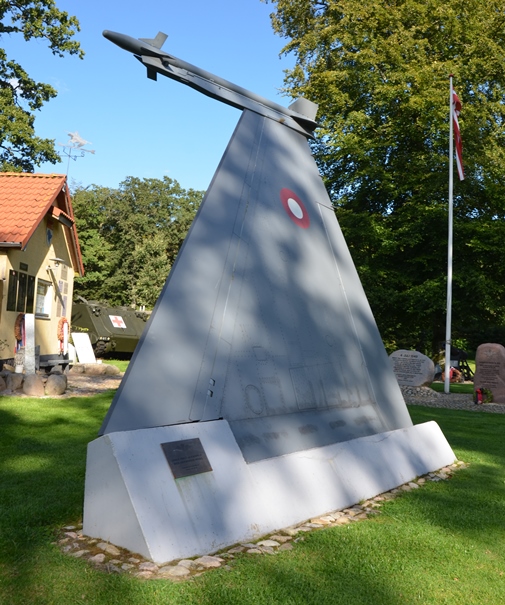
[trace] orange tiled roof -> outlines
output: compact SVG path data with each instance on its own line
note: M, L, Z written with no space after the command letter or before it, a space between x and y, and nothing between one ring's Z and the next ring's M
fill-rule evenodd
M4 243L17 247L24 248L51 206L55 206L56 214L62 213L73 221L73 213L69 194L66 188L66 175L54 174L0 172L0 248ZM79 273L83 274L82 260L74 224L71 229L72 251ZM65 195L58 197L63 189Z

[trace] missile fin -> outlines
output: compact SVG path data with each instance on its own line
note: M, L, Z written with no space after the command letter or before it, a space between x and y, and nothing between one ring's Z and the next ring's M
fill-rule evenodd
M156 36L154 39L144 38L138 38L143 42L148 43L156 48L161 49L161 48L168 37L168 35L160 31Z

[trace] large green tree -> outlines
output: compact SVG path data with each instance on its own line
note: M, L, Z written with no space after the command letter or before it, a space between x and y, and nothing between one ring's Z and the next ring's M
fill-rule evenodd
M56 163L60 159L54 148L54 140L40 138L35 135L35 111L41 108L43 104L57 95L57 91L50 85L34 81L18 62L8 57L4 49L0 47L0 170L14 170L33 171L34 166L46 161ZM53 0L0 0L0 39L15 35L22 35L26 41L35 38L43 38L47 40L50 51L55 55L75 54L82 58L83 53L78 42L72 39L79 28L78 20L57 8Z
M128 177L115 189L93 186L85 188L78 187L73 195L73 205L86 274L75 281L75 294L90 300L102 300L117 305L146 306L151 309L158 297L202 199L204 192L183 189L178 182L167 177L160 179L143 179Z
M465 182L455 182L453 335L476 343L490 331L505 327L505 275L498 241L505 241L505 202L501 187L505 166L505 5L502 0L390 0L274 0L273 27L288 40L283 52L295 54L296 64L286 75L285 89L293 98L302 95L319 104L319 125L313 150L388 348L403 346L434 350L445 335L449 110L449 74L454 74L455 87L464 105L460 120L464 148Z

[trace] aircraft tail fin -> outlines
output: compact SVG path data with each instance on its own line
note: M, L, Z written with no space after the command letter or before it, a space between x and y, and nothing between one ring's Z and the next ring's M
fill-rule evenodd
M149 44L159 49L162 47L168 37L168 35L160 31L156 36L156 37L152 39L146 38L139 38L140 40Z

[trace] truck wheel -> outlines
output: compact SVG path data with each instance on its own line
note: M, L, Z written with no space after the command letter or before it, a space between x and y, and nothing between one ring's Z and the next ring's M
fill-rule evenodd
M106 342L102 341L97 341L94 346L93 348L94 348L95 357L100 358L104 357L104 356L106 352Z

